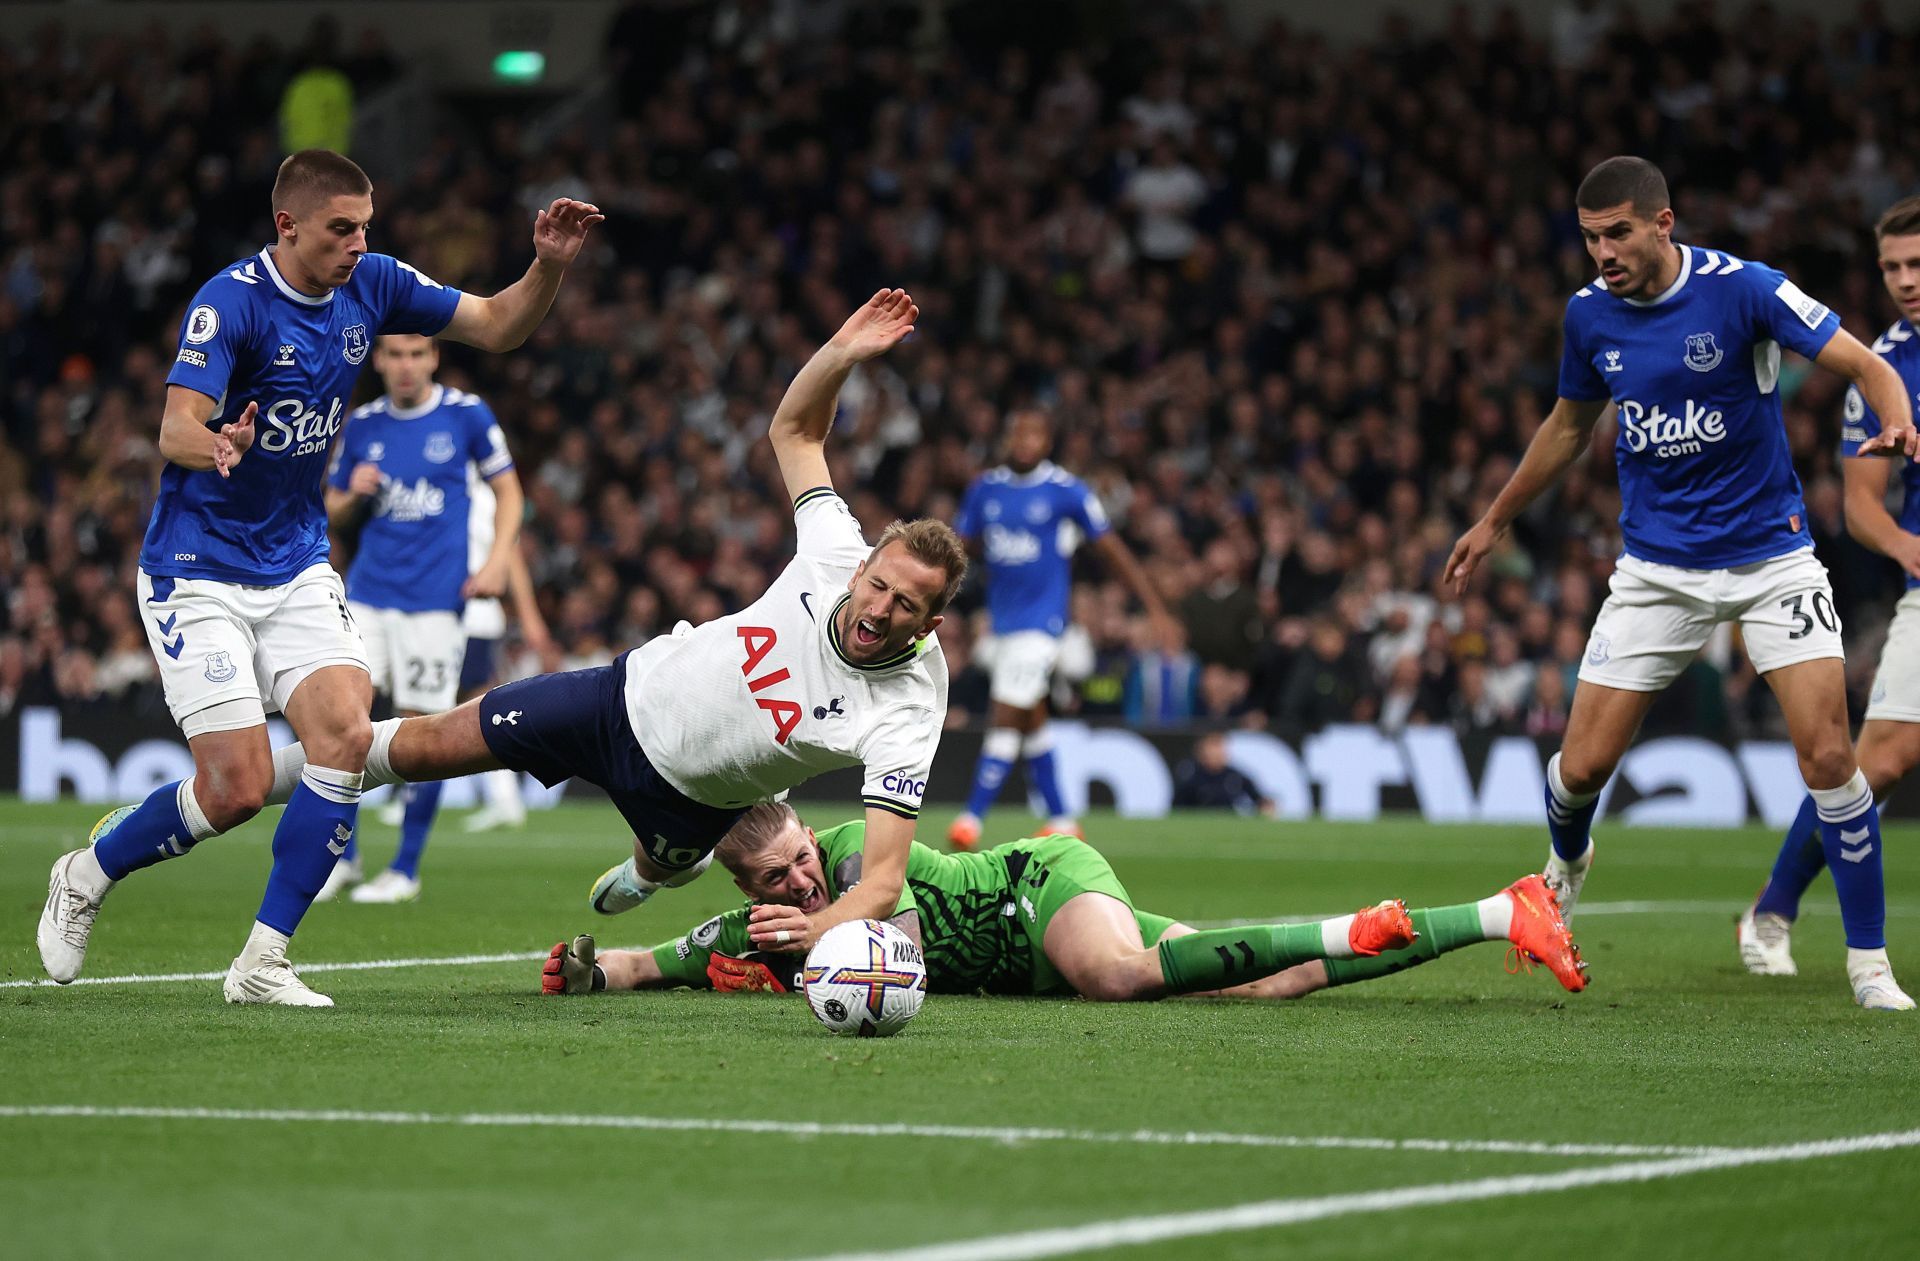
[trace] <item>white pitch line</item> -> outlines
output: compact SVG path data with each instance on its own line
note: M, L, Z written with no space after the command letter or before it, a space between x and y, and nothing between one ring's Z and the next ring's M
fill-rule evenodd
M380 1125L575 1129L772 1134L801 1138L840 1137L975 1140L1009 1145L1052 1142L1184 1147L1222 1147L1578 1157L1707 1156L1741 1152L1748 1149L1719 1147L1280 1135L1194 1131L1105 1131L1063 1128L995 1127L890 1123L812 1122L783 1120L526 1113L441 1113L350 1110L221 1109L210 1108L66 1105L0 1106L0 1119L44 1118L121 1119L295 1123L351 1123Z
M1510 1197L1545 1194L1605 1185L1646 1182L1753 1165L1785 1163L1920 1146L1920 1129L1769 1147L1734 1149L1662 1160L1636 1161L1543 1174L1527 1174L1314 1197L1273 1200L1183 1213L1127 1218L894 1250L836 1253L810 1261L1025 1261L1120 1247L1284 1226L1338 1217Z
M300 963L297 969L304 974L355 971L389 970L441 966L455 966L534 961L548 958L548 951L536 951L355 961ZM67 985L153 984L221 980L227 975L225 968L212 971L157 974L133 974L79 978ZM52 987L67 988L61 983L42 978L0 981L0 988Z

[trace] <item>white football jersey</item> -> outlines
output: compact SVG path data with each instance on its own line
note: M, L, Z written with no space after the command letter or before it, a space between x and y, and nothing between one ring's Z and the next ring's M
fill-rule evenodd
M943 655L933 635L892 659L872 665L857 665L842 652L835 621L853 573L869 554L870 547L845 504L829 487L804 492L796 503L797 555L761 598L737 613L657 638L628 655L625 699L634 734L656 770L681 793L712 807L739 807L770 799L822 772L852 765L864 765L863 804L913 819L918 813L946 713L948 681Z
M476 467L469 462L468 471L470 506L468 529L469 555L469 573L477 572L491 553L495 532L496 497L487 481L480 476ZM506 634L506 618L502 601L496 597L467 599L463 617L463 628L469 638L498 639Z

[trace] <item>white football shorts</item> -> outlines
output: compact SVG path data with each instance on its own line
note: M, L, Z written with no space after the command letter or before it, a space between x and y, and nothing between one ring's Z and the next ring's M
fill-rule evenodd
M375 607L356 602L348 605L364 636L369 669L376 690L387 693L395 710L432 714L454 708L468 639L460 614L450 611L407 611Z
M1754 670L1762 674L1813 659L1844 658L1841 629L1826 571L1809 548L1732 569L1696 570L1663 565L1628 556L1621 557L1610 584L1610 592L1597 617L1578 676L1580 680L1624 690L1648 692L1664 689L1687 668L1720 623L1738 623Z
M990 699L1020 709L1032 709L1047 697L1060 649L1060 639L1041 630L1025 630L992 637L990 655Z
M1865 720L1920 723L1920 654L1920 589L1907 591L1897 604L1880 657L1865 715Z
M158 666L166 702L177 724L189 738L211 731L236 730L263 724L268 709L283 710L299 685L314 672L331 664L368 668L361 635L349 613L340 576L326 562L318 562L279 587L248 586L207 579L153 578L142 570L137 577L137 592L141 617Z

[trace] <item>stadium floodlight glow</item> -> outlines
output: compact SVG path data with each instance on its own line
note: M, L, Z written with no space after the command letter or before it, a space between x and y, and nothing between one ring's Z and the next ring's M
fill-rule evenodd
M535 83L543 78L546 65L545 53L535 50L507 50L497 54L493 60L492 66L495 78L504 82L523 84Z

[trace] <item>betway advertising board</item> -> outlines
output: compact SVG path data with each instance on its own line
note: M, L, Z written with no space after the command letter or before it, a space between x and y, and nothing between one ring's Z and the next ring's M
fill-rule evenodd
M1446 728L1415 728L1391 737L1370 726L1348 725L1297 736L1244 730L1226 733L1228 755L1286 819L1368 820L1385 813L1410 813L1436 823L1539 823L1543 814L1544 764L1554 745L1520 736L1462 739ZM1800 806L1803 790L1793 751L1786 742L1754 741L1728 746L1695 737L1667 736L1647 739L1630 750L1602 797L1601 817L1626 825L1723 827L1754 821L1784 828ZM0 722L0 790L33 802L67 798L102 804L138 801L155 787L192 773L190 751L164 714L146 716L30 707ZM1073 810L1106 805L1129 817L1159 817L1172 811L1175 769L1191 752L1197 730L1141 733L1128 727L1056 722L1059 778ZM944 735L928 788L929 803L956 803L965 798L982 738L978 731L952 731ZM842 804L852 811L860 793L857 771L821 776L795 792L796 800ZM592 787L577 783L548 791L526 776L529 805L543 809L567 795L595 795ZM442 803L455 809L475 802L472 783L455 780ZM1897 793L1886 809L1890 817L1920 816L1920 803ZM292 738L284 724L275 719L269 733L276 746Z

